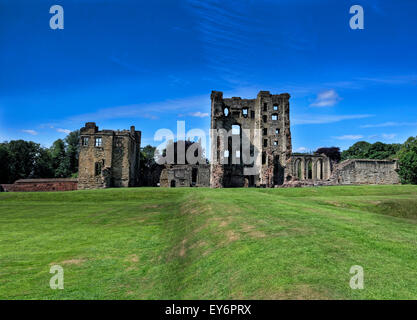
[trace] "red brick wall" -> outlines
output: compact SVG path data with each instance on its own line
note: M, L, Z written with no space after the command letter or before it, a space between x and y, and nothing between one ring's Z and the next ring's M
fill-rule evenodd
M76 179L28 179L24 180L19 180L12 184L2 184L0 189L7 192L22 192L45 191L66 191L77 190L78 183Z

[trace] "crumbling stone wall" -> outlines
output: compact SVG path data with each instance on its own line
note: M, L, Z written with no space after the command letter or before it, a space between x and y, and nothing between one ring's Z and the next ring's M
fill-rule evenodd
M162 170L160 180L160 187L210 187L210 166L205 164L198 164L194 165L186 164L184 165L165 165L165 168Z
M77 190L77 179L55 178L50 179L24 179L18 180L13 184L4 184L0 185L0 191L11 192L28 192L51 191L66 191Z
M282 184L286 175L286 166L292 150L289 111L289 101L290 95L286 93L274 95L267 91L260 91L255 99L243 99L239 97L223 98L223 92L213 91L211 95L211 166L210 187L231 187L262 186L271 187L277 184ZM245 164L242 159L242 136L246 133L245 129L249 131L251 154L255 158L253 164ZM235 125L240 127L238 140L233 139L233 135L224 137L219 130L230 132ZM256 174L245 174L245 169L256 168Z
M79 162L78 189L89 189L113 187L130 187L139 185L139 170L140 154L141 132L135 130L134 125L128 130L117 131L109 130L99 130L94 122L90 122L80 129L80 145Z
M348 184L396 184L401 183L397 172L398 168L398 164L396 160L384 160L362 159L351 159L342 162L336 167L330 178L331 182L334 184L350 185Z

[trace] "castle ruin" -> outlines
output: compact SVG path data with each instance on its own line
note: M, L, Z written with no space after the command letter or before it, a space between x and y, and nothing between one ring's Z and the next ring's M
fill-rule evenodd
M239 97L223 98L223 92L213 91L211 95L211 168L210 187L240 187L261 186L270 187L284 183L287 163L290 159L292 151L289 110L289 101L290 95L286 93L277 95L273 95L266 91L260 91L256 99L243 99ZM242 138L249 141L250 155L253 159L253 163L245 163L243 156L249 156L242 152Z
M94 122L88 122L80 131L79 173L78 176L78 189L91 189L113 187L130 187L139 186L139 173L140 155L141 131L136 131L134 125L128 130L117 131L109 130L99 130Z
M380 184L400 184L397 160L350 159L337 164L333 162L324 154L306 154L292 153L289 94L272 94L268 91L260 91L255 99L243 99L239 97L224 98L222 92L211 91L211 160L209 165L200 161L195 164L167 164L163 166L156 166L149 176L143 177L140 173L140 161L141 131L136 131L134 125L128 130L100 130L94 122L88 122L80 131L80 144L78 182L73 179L32 179L20 180L12 184L0 184L0 191L64 191L77 189L91 189L115 187L133 187L140 186L144 179L152 180L155 186L158 180L161 187L210 187L214 188L233 187L287 187L331 185Z

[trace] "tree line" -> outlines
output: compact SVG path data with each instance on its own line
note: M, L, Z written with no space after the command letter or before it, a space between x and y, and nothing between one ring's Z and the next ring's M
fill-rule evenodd
M21 179L36 178L62 178L73 177L77 175L78 171L79 135L79 130L69 133L65 139L59 139L55 141L50 148L43 147L39 144L32 141L16 140L0 143L0 183L13 183L17 180Z
M77 130L68 134L66 138L56 140L50 148L46 148L37 143L31 141L17 140L0 143L0 183L13 183L17 180L31 178L61 178L76 177L78 172L79 136L79 131ZM398 159L399 165L399 173L402 183L408 183L417 184L417 137L410 137L404 144L386 144L381 142L371 143L362 141L357 142L342 153L338 147L319 148L314 153L327 155L335 163L349 159ZM141 163L140 170L144 185L155 185L159 180L159 174L163 167L157 164L154 159L155 147L148 145L141 149ZM186 150L194 143L186 143Z

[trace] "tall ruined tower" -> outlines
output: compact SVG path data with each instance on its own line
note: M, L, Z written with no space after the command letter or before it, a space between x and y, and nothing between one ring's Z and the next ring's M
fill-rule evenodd
M260 91L255 99L242 99L238 97L223 98L223 92L211 91L211 164L210 187L236 187L259 186L271 187L282 184L287 174L286 169L287 163L290 159L292 151L289 110L289 101L290 95L286 93L273 95L268 91Z
M88 122L80 131L79 174L78 175L78 189L89 189L113 187L130 187L139 185L139 175L140 153L141 135L141 131L136 131L134 125L128 130L117 131L109 130L99 130L94 122Z

